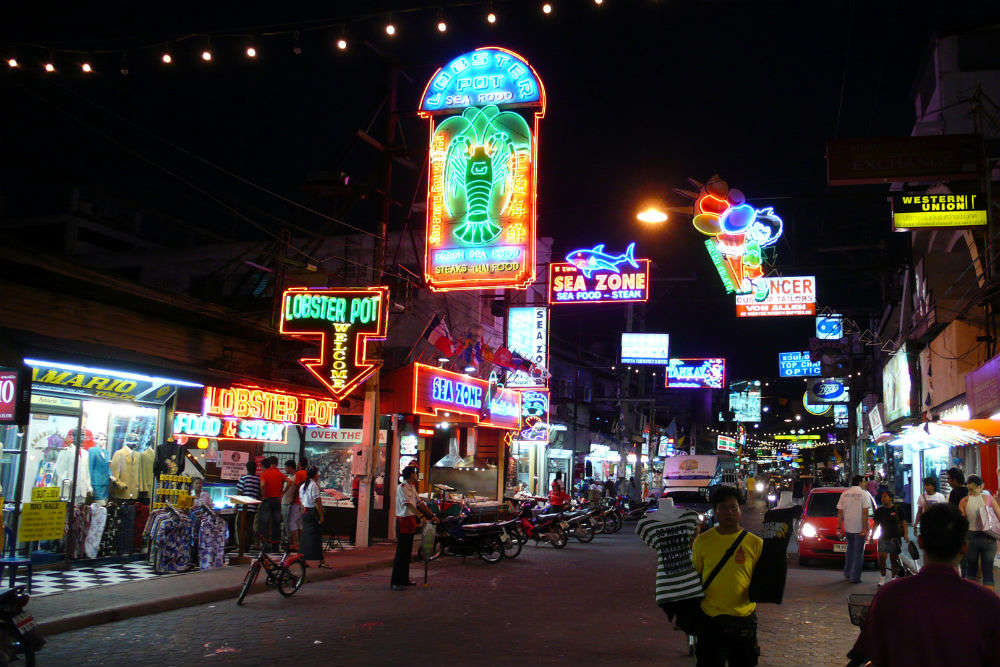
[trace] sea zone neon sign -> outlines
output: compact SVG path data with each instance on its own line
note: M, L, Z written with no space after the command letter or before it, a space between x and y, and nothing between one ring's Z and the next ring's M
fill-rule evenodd
M387 332L387 319L388 287L350 288L336 289L294 287L283 293L280 327L280 333L304 339L318 338L320 342L320 357L299 359L301 364L321 382L338 401L343 399L376 371L381 361L368 359L367 348L369 340L384 340Z
M492 385L481 379L417 363L414 367L413 413L435 416L443 412L455 413L469 417L481 425L512 430L517 428L521 412L520 392Z
M634 243L630 243L622 254L607 253L604 243L589 249L579 249L566 254L567 262L550 262L549 285L549 304L584 303L609 303L646 302L649 297L649 260L634 258Z
M678 359L673 357L669 362L664 385L669 388L696 388L723 389L725 385L725 358Z
M543 84L535 71L521 55L499 47L484 47L455 58L432 76L421 97L419 115L429 120L430 141L425 264L425 280L434 291L492 288L526 288L535 279L536 204L538 125L545 112L546 99Z

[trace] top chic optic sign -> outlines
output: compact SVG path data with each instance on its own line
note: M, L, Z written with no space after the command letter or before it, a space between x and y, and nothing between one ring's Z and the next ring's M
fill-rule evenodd
M319 338L320 354L319 358L304 358L300 361L328 390L338 400L342 400L377 370L381 362L367 357L367 344L370 339L383 340L387 333L387 316L388 287L352 288L315 288L295 287L284 291L282 302L280 333L302 338Z
M535 209L537 170L538 124L545 111L545 91L539 76L521 55L498 47L484 47L455 58L432 76L422 96L418 113L429 121L430 136L425 267L427 286L436 291L490 288L525 288L535 280Z

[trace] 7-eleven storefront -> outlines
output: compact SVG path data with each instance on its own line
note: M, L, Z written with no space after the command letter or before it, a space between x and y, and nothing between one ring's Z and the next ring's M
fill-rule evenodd
M455 499L464 498L467 503L484 511L502 501L504 483L503 464L507 435L518 428L521 410L521 397L518 392L493 385L485 380L419 363L415 363L390 374L384 382L381 401L382 413L403 414L400 431L400 469L410 463L416 464L420 472L418 491Z

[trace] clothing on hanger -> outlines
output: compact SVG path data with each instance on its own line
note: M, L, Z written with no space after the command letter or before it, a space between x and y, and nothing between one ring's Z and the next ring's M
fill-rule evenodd
M109 497L110 475L110 463L106 452L103 447L95 446L90 449L88 453L88 458L90 474L90 479L95 500L105 500Z
M67 490L71 487L74 470L74 460L76 460L76 471L77 477L75 495L78 502L85 500L87 495L92 492L90 472L89 452L74 445L63 449L59 454L55 466L55 474L53 480L53 486L64 486Z
M140 466L140 458L139 454L127 446L122 446L112 457L110 467L112 480L116 482L112 489L111 495L116 498L133 499L137 497L139 490Z
M139 466L139 478L138 489L139 493L144 493L151 494L153 490L155 461L157 454L155 449L151 447L147 447L139 452L140 463Z

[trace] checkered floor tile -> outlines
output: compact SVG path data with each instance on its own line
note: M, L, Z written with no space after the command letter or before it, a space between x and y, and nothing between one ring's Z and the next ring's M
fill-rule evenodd
M117 564L93 567L81 567L70 570L36 572L32 579L32 596L37 597L58 593L151 578L158 576L147 562L130 562L132 563ZM27 584L27 578L20 569L16 580L17 584Z

